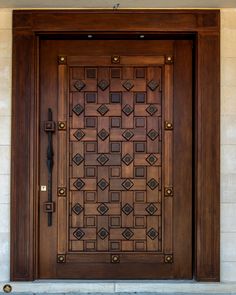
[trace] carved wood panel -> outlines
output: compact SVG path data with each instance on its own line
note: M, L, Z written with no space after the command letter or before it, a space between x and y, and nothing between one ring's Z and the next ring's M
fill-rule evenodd
M58 193L58 262L64 262L69 261L73 254L97 253L95 260L115 254L116 260L112 259L108 262L123 262L122 254L131 255L130 259L138 259L133 254L143 252L153 254L159 262L168 263L173 262L172 235L172 200L173 194L172 171L172 121L173 117L172 68L172 56L169 64L165 64L165 57L148 57L148 64L144 57L122 57L123 63L112 65L111 57L89 58L62 57L62 61L66 61L67 65L59 61L59 93L58 108L59 128L61 124L68 127L59 129L58 138L58 188L62 190L62 194ZM146 256L143 261L150 261L150 257ZM77 255L79 260L83 256Z

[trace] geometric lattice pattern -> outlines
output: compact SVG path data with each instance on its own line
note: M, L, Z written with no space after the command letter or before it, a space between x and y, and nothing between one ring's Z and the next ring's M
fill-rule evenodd
M161 196L162 186L161 163L162 120L161 116L162 100L159 88L161 77L161 70L158 66L148 67L128 67L123 66L113 67L90 67L88 72L86 67L72 67L70 78L70 107L69 129L70 133L69 145L70 163L69 175L70 181L70 191L69 240L69 250L73 252L155 252L162 252L162 201Z

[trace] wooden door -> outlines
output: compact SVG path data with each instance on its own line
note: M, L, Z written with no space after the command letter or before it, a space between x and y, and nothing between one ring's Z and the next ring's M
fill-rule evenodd
M108 279L125 278L192 278L192 235L191 231L192 193L192 74L191 41L112 41L46 40L41 42L40 63L40 93L41 101L40 157L41 167L39 176L41 186L39 206L39 278L99 278Z

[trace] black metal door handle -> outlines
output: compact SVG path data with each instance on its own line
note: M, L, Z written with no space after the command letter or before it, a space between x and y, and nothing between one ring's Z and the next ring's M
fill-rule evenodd
M53 114L51 108L49 108L48 111L48 121L45 122L44 130L47 132L48 136L47 156L47 162L46 160L47 165L48 175L48 201L44 203L44 210L48 215L48 226L52 226L52 214L55 210L55 204L52 200L52 181L53 161L54 152L53 151L53 134L55 131L55 123L53 120Z

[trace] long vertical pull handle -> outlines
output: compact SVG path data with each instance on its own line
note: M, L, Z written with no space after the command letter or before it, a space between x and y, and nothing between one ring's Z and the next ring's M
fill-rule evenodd
M52 180L53 162L53 158L54 154L53 149L53 143L52 138L53 134L55 131L55 123L53 120L53 114L51 108L49 108L48 111L48 121L45 122L45 126L44 129L46 133L47 131L48 137L47 157L48 181L48 201L44 203L44 210L48 215L48 226L52 226L52 214L55 210L55 205L53 201L52 200Z

